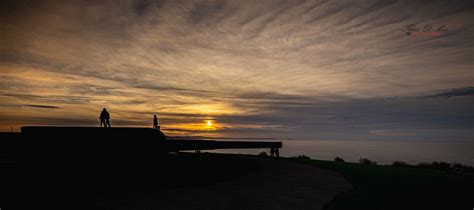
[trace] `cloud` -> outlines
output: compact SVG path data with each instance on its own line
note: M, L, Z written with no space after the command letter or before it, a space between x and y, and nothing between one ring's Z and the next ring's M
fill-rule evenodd
M24 105L24 106L36 108L47 109L58 109L62 107L55 106L43 105L39 105L31 104L29 105Z
M474 95L474 87L466 87L464 88L460 88L448 90L438 93L431 95L426 96L426 97L435 98L448 98L464 96L469 96Z
M237 135L247 129L249 134L263 133L287 136L289 132L307 138L321 134L321 138L372 138L371 130L399 130L407 126L419 127L434 126L451 128L472 126L472 116L466 113L468 104L472 103L471 95L474 78L472 70L473 3L469 1L456 1L449 3L442 1L273 1L164 1L126 0L119 3L104 1L2 1L0 17L1 30L5 32L0 41L0 105L8 108L0 112L5 124L10 120L27 124L30 113L20 108L24 104L48 104L62 109L42 109L43 113L32 111L38 119L63 119L65 124L71 122L94 125L98 110L104 107L110 108L112 116L125 126L149 125L148 115L158 112L170 129L180 132L183 124L193 124L211 118L226 125L221 135ZM408 36L401 29L409 24L445 26L449 31L437 37L420 37ZM73 119L62 117L74 112ZM444 105L433 105L431 99Z

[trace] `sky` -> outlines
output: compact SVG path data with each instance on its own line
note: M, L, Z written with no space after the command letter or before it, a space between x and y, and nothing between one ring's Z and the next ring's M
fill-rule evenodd
M99 126L99 113L105 106L110 112L112 126L139 127L152 127L153 114L157 114L162 128L166 135L248 138L347 140L466 141L474 141L474 47L474 3L470 1L389 1L284 1L280 0L164 1L131 0L117 1L50 1L5 0L0 3L0 131L19 131L21 126L33 125L80 126ZM430 31L407 33L415 28L422 30L431 27Z

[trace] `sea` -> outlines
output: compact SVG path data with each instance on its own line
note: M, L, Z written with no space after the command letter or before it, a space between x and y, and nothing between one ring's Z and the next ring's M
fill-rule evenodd
M391 164L395 161L402 161L409 164L428 163L435 161L441 161L451 163L455 162L470 166L474 166L474 142L429 142L425 141L421 142L403 141L339 141L329 140L282 140L283 146L280 150L280 156L287 157L295 157L300 155L304 155L313 159L326 160L334 160L335 156L343 159L347 162L358 162L360 158L366 158L375 161L379 164ZM269 149L224 149L220 150L213 150L208 152L246 154L258 154L262 152L270 154ZM253 141L246 138L245 141Z

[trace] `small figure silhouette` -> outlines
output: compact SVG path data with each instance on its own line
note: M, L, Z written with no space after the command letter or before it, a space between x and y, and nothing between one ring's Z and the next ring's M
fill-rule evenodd
M272 158L273 157L275 156L275 148L271 147L273 148L270 148L270 152Z
M277 158L279 157L279 148L275 148L275 151L274 151Z
M158 124L158 119L155 113L153 121L153 129L160 130L160 126Z
M100 126L101 128L103 124L104 127L111 127L110 122L110 115L106 109L107 108L103 108L102 112L101 113L99 118L100 120Z

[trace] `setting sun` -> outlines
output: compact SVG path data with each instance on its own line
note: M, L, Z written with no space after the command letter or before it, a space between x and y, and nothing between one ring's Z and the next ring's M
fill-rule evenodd
M208 127L212 127L212 121L211 120L207 120L207 125Z

